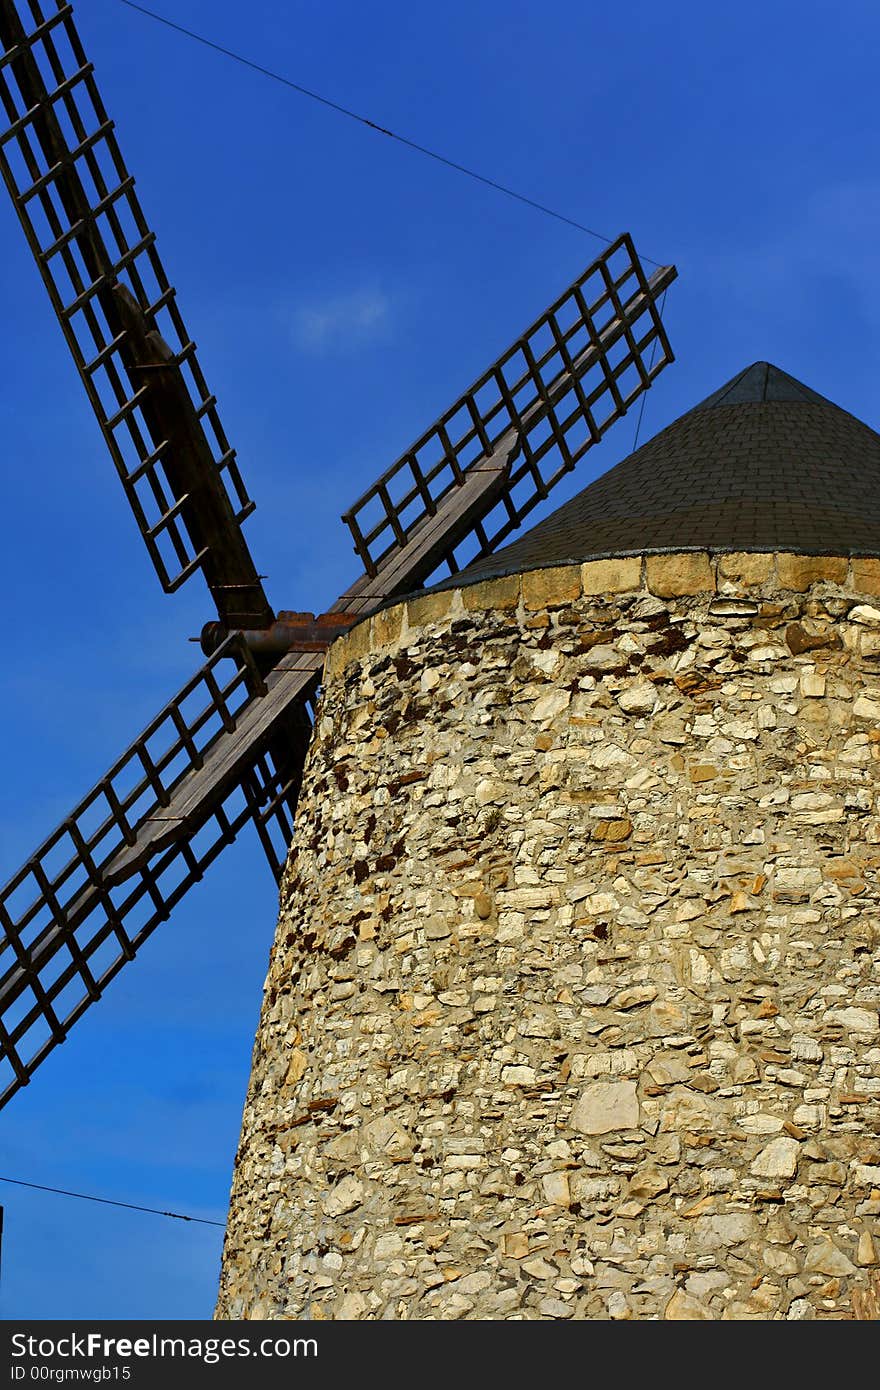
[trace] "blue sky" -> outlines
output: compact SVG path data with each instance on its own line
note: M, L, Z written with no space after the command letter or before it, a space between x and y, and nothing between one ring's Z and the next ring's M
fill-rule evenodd
M647 397L642 441L756 358L770 359L872 425L878 425L880 184L876 75L880 12L871 0L746 0L734 7L675 0L671 4L450 0L442 6L399 1L154 0L166 16L611 237L628 229L645 255L679 266L665 316L676 359ZM357 573L339 513L601 249L599 243L304 99L110 0L77 0L78 24L210 385L258 507L245 532L275 607L325 609ZM162 595L8 201L0 199L0 413L4 502L0 578L7 636L0 696L0 878L9 876L193 671L198 651L187 641L213 613L198 577L173 598ZM274 882L250 837L230 848L0 1117L0 1174L223 1221L276 905ZM5 1217L0 1314L2 1318L205 1318L214 1308L222 1231L0 1185ZM624 419L552 499L554 506L632 449L636 420Z

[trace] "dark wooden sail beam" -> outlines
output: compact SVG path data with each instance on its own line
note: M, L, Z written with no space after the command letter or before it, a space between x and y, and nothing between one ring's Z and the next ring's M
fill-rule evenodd
M146 388L141 407L153 442L163 449L162 464L197 556L221 621L231 629L269 627L275 616L266 595L223 484L215 468L211 451L174 355L124 284L116 284L112 291L118 317L126 335L123 343L130 379Z

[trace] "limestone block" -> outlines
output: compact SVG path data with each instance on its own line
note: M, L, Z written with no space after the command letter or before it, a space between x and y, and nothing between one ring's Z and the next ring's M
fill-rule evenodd
M596 1135L634 1128L639 1124L640 1112L635 1083L630 1081L609 1082L597 1082L587 1087L582 1093L571 1115L570 1123L572 1128L583 1134Z
M670 555L649 555L646 560L646 573L647 585L651 592L659 597L673 597L715 591L715 574L708 554L704 552L687 552Z
M782 552L777 555L777 571L780 587L797 591L805 591L811 584L822 581L842 584L846 581L849 565L849 557L807 556Z
M617 704L627 713L635 715L652 713L659 702L659 698L656 688L650 681L639 681L633 685L626 687L617 697Z
M372 646L376 648L393 645L398 641L401 635L405 608L403 604L397 604L374 615L372 619L372 629L371 638Z
M819 698L824 697L826 690L826 675L816 672L804 671L801 676L800 681L801 694L808 698Z
M853 709L853 715L857 718L861 718L874 721L880 720L880 701L871 698L865 695L861 695L854 700Z
M665 1306L663 1316L665 1320L714 1320L712 1312L701 1301L681 1290L676 1290Z
M830 1022L837 1023L848 1033L857 1033L875 1036L880 1029L880 1016L877 1009L867 1009L855 1007L847 1007L842 1009L829 1011L827 1017Z
M855 591L880 597L880 560L871 558L853 558L851 563L852 569L852 586Z
M597 595L605 593L615 593L636 590L641 587L641 556L617 558L584 562L581 568L581 577L584 595Z
M544 569L528 572L522 576L522 595L525 608L532 611L560 606L574 602L581 597L581 566L572 565Z
M354 1209L360 1205L363 1200L364 1192L363 1184L350 1173L341 1178L325 1195L322 1204L324 1212L330 1218L337 1217Z
M744 587L761 586L769 585L775 575L775 555L771 553L755 553L733 552L729 554L719 555L717 559L717 570L719 578Z
M855 1267L846 1254L835 1245L831 1239L827 1238L807 1250L804 1262L805 1272L813 1272L832 1276L847 1275L855 1272Z
M859 604L852 608L848 614L848 620L872 628L880 628L880 610L870 605Z
M343 670L354 661L359 660L369 652L371 639L371 625L369 620L365 620L358 623L342 638L332 645L340 647L337 670Z
M461 592L464 606L467 611L496 609L503 610L514 609L518 606L521 588L521 577L515 574L486 580L476 584L463 586Z
M550 1204L563 1206L567 1206L570 1201L570 1196L568 1174L564 1171L558 1171L543 1175L542 1184L545 1198Z
M796 1139L780 1136L764 1147L752 1162L751 1171L758 1176L770 1178L792 1178L797 1170L800 1146Z
M417 628L441 621L448 616L453 603L454 591L440 591L435 593L428 593L411 600L406 604L407 618L410 628Z

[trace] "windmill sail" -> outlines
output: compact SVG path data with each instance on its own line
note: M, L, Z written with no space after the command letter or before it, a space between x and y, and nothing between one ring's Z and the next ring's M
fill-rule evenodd
M232 626L265 627L273 616L239 525L253 508L177 305L116 139L73 22L70 5L57 0L54 6L0 0L0 102L6 126L0 120L0 168L162 586L171 592L199 568L203 571L222 620Z
M292 831L292 817L310 726L308 711L323 658L321 653L290 654L263 680L245 643L231 637L166 707L0 892L0 1107L23 1084L124 965L245 824L254 823L275 873L280 876ZM272 741L283 734L288 766L281 773L273 757Z
M343 515L367 574L339 602L353 612L422 583L438 570L454 574L463 564L496 550L532 510L642 394L673 358L656 302L678 274L673 266L660 267L647 279L629 236L623 233Z

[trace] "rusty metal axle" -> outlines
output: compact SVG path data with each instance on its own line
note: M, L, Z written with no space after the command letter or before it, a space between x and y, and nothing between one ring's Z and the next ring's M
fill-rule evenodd
M323 651L339 636L346 632L359 619L357 614L346 612L315 613L280 610L275 621L265 628L234 630L254 654L271 662L290 651ZM208 657L212 656L233 631L218 621L210 621L204 625L200 637L201 650Z

